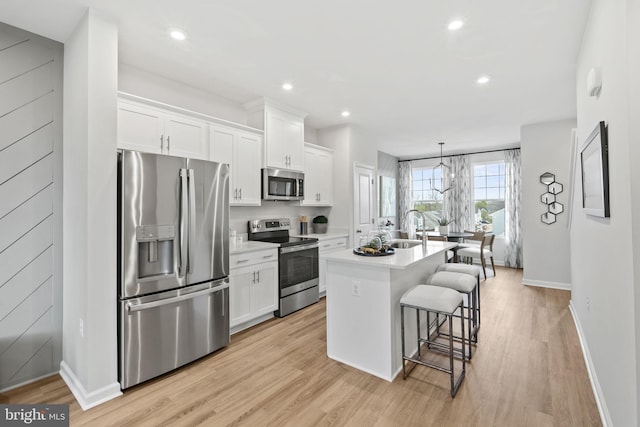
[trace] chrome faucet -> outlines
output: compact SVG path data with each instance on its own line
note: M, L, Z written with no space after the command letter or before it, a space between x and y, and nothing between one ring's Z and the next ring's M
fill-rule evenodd
M423 232L422 235L422 243L423 247L427 247L427 242L426 221L426 217L425 213L420 211L416 209L411 209L405 213L403 219L407 219L406 218L410 213L414 212L419 213L422 217Z

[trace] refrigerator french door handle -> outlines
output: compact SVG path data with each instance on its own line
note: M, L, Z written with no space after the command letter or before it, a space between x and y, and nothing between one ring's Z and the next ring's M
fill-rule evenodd
M188 169L188 175L189 205L189 220L188 231L189 235L188 240L190 245L195 243L197 238L195 234L196 226L196 212L195 179L195 174L193 169ZM189 248L187 255L187 272L191 272L192 264L192 258L193 248Z
M203 290L194 292L179 296L146 303L135 304L129 301L126 305L128 313L133 313L139 311L171 304L213 293L225 289L229 289L229 282L227 281L221 285Z
M188 189L187 170L183 168L180 171L180 179L181 183L180 200L179 228L180 233L179 276L182 277L186 274L186 264L185 259L187 254L188 238L188 233L186 221L187 221L188 203Z

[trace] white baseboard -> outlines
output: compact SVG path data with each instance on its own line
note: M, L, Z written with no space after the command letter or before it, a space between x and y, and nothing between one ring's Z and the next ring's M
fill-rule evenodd
M77 377L66 363L63 360L60 365L60 375L63 379L69 388L83 410L85 411L91 408L121 395L122 395L119 382L115 382L95 391L89 393L86 391Z
M522 282L523 286L524 285L539 287L550 288L571 291L572 288L570 284L559 282L544 281L538 280L530 279L523 277Z
M589 377L603 427L609 427L613 425L604 397L602 390L600 386L594 366L585 340L583 331L581 327L579 319L575 312L572 302L569 302L569 309L575 324L583 354Z
M230 328L230 335L233 335L244 330L266 321L275 317L272 311L268 313L253 319Z

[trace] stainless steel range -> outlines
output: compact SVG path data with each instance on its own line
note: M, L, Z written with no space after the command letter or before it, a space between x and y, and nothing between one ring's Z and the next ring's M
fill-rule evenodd
M286 218L282 219L253 220L248 222L248 236L249 240L279 243L279 309L274 314L278 317L282 317L314 303L319 300L319 286L318 239L312 238L291 237L289 233L290 221Z

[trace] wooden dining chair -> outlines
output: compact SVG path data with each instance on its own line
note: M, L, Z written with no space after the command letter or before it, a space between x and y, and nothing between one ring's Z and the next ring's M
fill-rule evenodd
M448 240L447 236L436 236L428 235L427 233L427 240L430 241L437 241L448 242ZM447 262L448 262L455 256L455 252L448 249L447 254Z
M490 259L494 275L496 274L493 256L493 244L495 237L494 233L489 235L485 235L481 241L480 245L476 247L469 246L458 249L457 253L459 257L466 257L470 258L472 263L473 258L480 258L485 279L486 279L486 258Z

